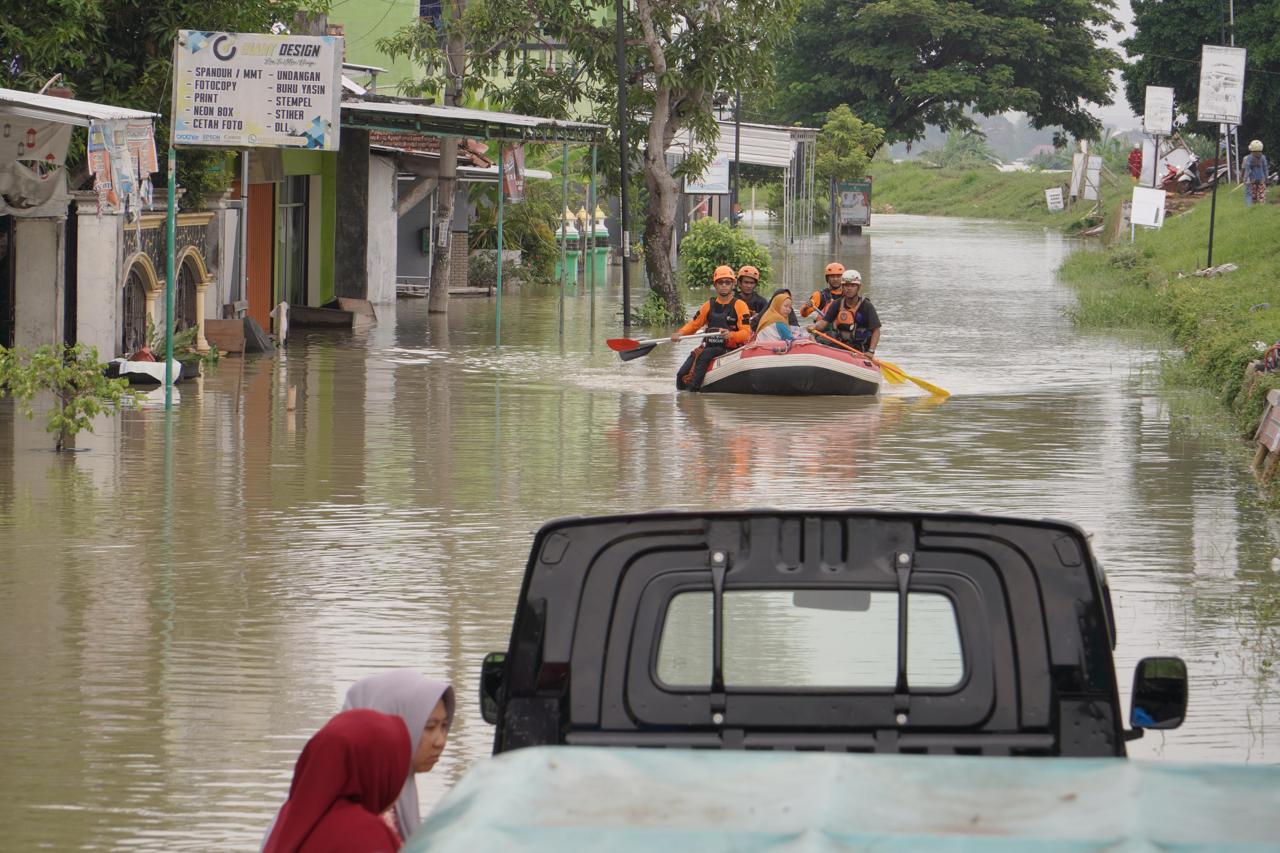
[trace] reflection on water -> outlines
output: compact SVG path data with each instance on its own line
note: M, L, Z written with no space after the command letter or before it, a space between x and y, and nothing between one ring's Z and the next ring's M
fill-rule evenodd
M660 347L645 359L623 364L603 344L618 331L615 291L569 297L562 341L555 298L537 292L504 298L503 348L494 352L491 304L456 299L446 321L412 300L365 334L300 333L281 356L248 361L239 407L235 359L201 383L185 386L170 424L155 407L127 413L78 442L90 452L55 457L43 432L0 402L0 671L6 688L0 695L0 822L13 849L84 844L122 849L252 848L284 793L300 744L338 707L348 683L375 670L410 665L459 686L459 723L442 765L419 782L428 806L491 746L474 698L482 653L504 647L532 529L552 516L656 508L780 506L982 509L1074 520L1091 532L1115 591L1122 692L1141 654L1182 654L1191 666L1192 700L1186 728L1131 744L1135 755L1275 762L1276 678L1261 662L1275 651L1278 612L1275 531L1256 505L1245 454L1152 385L1152 350L1075 333L1061 313L1073 297L1052 275L1070 245L1053 233L979 223L878 216L875 227L841 256L862 271L885 324L881 352L904 368L956 393L941 406L909 386L890 386L880 399L798 399L675 395L672 378L689 345ZM797 292L818 277L827 255L820 241L794 250L785 268ZM297 388L297 412L284 411L289 387Z

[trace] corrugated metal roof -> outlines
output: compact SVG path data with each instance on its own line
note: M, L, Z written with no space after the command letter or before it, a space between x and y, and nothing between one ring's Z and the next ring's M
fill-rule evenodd
M784 168L791 164L795 154L795 147L798 142L814 139L818 131L814 128L777 126L742 122L739 152L739 158L742 163L779 168ZM735 146L735 130L733 121L718 121L719 137L716 151L732 158ZM677 136L672 148L687 148L691 141L690 135L687 131Z
M30 118L87 126L91 120L99 121L151 119L159 116L153 113L91 102L39 94L4 88L0 88L0 110Z
M459 135L484 138L547 142L592 142L603 136L605 128L600 125L509 113L439 105L357 100L342 101L342 126L393 131L413 131L429 135Z

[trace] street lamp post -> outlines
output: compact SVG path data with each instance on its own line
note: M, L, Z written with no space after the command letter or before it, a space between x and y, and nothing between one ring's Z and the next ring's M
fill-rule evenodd
M734 113L735 130L734 135L734 154L730 204L730 222L732 227L736 227L741 217L740 204L740 149L741 127L741 91L739 87L735 92Z
M615 0L616 28L615 56L618 76L618 106L620 162L620 246L622 254L622 268L621 272L622 290L623 328L629 330L631 323L629 259L630 253L628 187L628 150L626 115L626 75L624 9L624 0Z

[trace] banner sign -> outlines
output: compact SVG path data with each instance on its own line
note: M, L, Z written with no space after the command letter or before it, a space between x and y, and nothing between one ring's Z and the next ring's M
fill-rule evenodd
M1046 203L1049 211L1061 211L1065 209L1063 190L1061 186L1045 190Z
M153 201L150 174L158 171L158 163L151 120L132 121L118 120L103 122L92 122L88 131L87 158L90 173L94 178L94 189L97 194L98 214L128 213L131 220L139 216L143 207Z
M525 154L523 143L501 147L501 153L503 168L503 185L502 190L505 194L506 201L510 203L519 203L524 200L526 175L525 168Z
M690 180L686 181L685 194L694 194L725 195L730 192L729 169L730 157L726 154L717 154L708 166L701 179L696 181Z
M1174 90L1168 87L1146 86L1143 126L1146 134L1161 136L1169 136L1172 132L1174 97Z
M64 165L73 130L70 124L30 119L5 112L0 114L0 214L21 217L53 216L65 213L70 196L68 192Z
M1203 45L1200 73L1198 106L1197 117L1199 121L1232 124L1240 124L1242 117L1243 91L1245 71L1246 49L1211 45Z
M840 182L837 186L837 198L839 206L839 225L868 226L871 220L871 195L872 183L869 178L864 180Z
M180 30L178 36L174 77L174 144L187 146L304 148L331 151L338 150L343 40L335 36L310 37L248 33L227 33Z
M1099 200L1100 194L1101 175L1103 167L1103 158L1099 155L1088 155L1087 158L1081 197L1086 200Z

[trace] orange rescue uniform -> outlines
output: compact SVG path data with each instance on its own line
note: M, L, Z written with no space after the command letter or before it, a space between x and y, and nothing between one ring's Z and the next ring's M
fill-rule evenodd
M708 331L723 330L726 334L726 345L728 349L734 349L746 343L752 332L750 325L751 312L744 301L732 295L723 301L718 297L704 303L693 318L678 330L682 336L694 334L706 326Z

